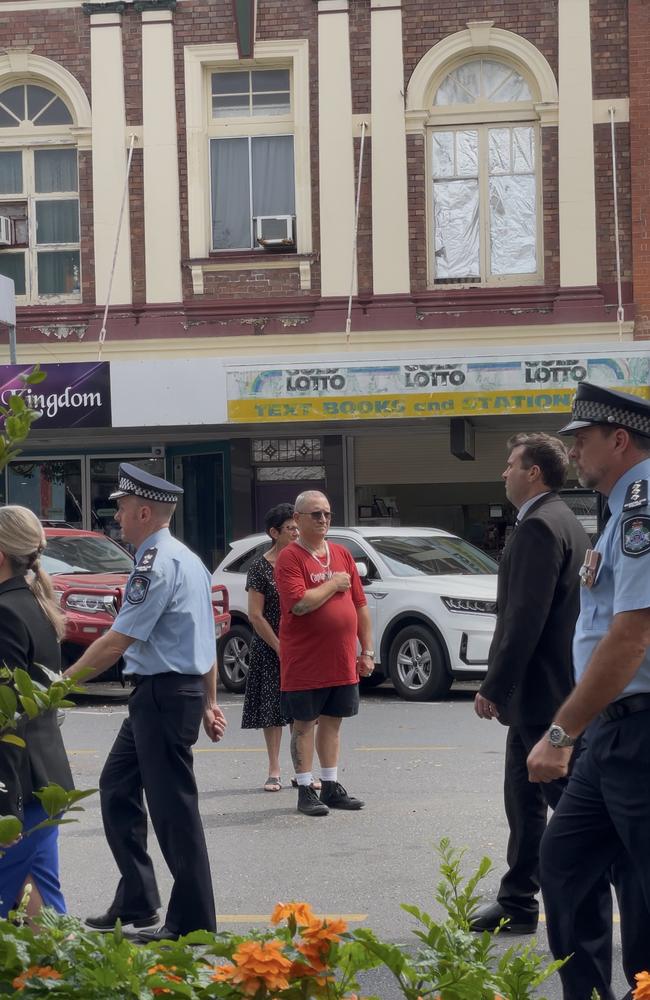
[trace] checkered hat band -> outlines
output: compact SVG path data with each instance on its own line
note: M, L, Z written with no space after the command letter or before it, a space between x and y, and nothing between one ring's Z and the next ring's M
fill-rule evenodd
M588 400L575 400L571 419L578 420L586 420L592 422L617 424L638 432L650 437L650 411L646 414L616 407L606 403Z
M136 482L128 477L120 477L118 488L121 491L138 496L142 498L160 502L174 503L178 500L178 496L169 492L153 489Z

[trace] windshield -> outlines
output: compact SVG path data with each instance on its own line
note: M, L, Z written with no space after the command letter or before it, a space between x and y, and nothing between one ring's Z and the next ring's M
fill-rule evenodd
M393 574L402 577L410 576L461 575L481 575L496 574L498 569L497 564L487 555L469 543L457 537L433 536L382 536L366 538L368 542L380 554Z
M98 533L96 536L59 536L49 537L41 561L44 570L51 574L70 573L131 573L133 569L133 561L127 552L110 539Z

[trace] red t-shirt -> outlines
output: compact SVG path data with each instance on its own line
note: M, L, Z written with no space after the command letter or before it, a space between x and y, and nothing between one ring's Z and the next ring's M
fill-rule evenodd
M358 681L356 669L357 645L357 609L367 603L354 561L348 550L337 544L329 543L330 565L327 572L312 554L297 543L290 543L280 552L275 565L275 580L281 603L280 640L281 685L282 691L297 691L353 684ZM305 591L321 585L335 572L347 572L351 578L351 589L334 593L320 608L301 616L292 614L291 609L304 595Z

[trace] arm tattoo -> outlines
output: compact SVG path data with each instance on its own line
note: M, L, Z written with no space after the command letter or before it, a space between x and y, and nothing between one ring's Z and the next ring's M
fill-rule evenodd
M307 603L303 597L295 604L291 610L292 614L299 616L306 614L308 610Z

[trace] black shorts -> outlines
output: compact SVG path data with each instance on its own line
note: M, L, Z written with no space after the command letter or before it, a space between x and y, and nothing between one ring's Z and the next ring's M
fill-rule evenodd
M281 708L283 715L299 721L312 721L323 715L337 718L350 717L359 713L359 684L354 684L297 691L281 692Z

